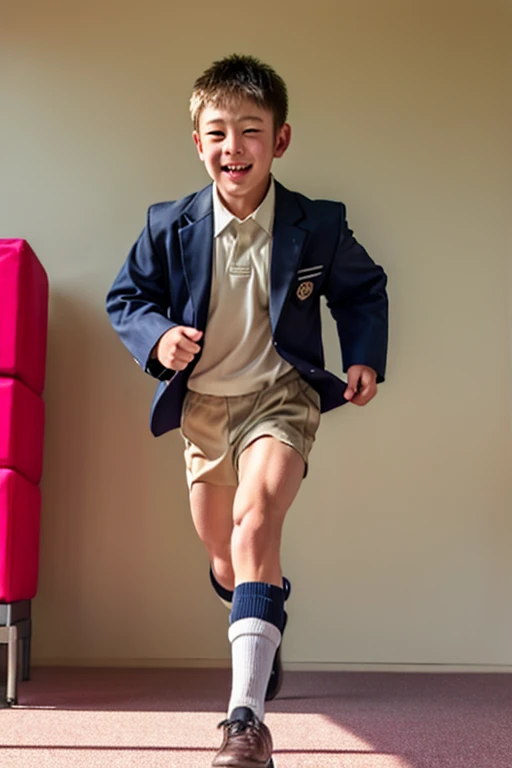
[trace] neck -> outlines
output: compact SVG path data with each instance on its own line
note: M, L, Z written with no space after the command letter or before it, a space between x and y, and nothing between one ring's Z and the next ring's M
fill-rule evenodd
M223 196L218 188L217 189L220 199L227 210L239 219L243 220L257 209L265 198L269 189L271 181L270 175L262 189L254 191L250 196L237 198L237 197L227 199Z

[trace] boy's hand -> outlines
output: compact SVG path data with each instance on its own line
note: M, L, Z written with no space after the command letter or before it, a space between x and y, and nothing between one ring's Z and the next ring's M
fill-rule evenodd
M376 373L372 368L362 365L352 365L347 372L347 387L344 393L344 398L354 404L361 406L366 405L377 393Z
M154 350L153 354L164 367L176 371L184 370L194 357L200 350L200 346L196 343L201 339L203 332L192 327L180 326L175 326L161 336Z

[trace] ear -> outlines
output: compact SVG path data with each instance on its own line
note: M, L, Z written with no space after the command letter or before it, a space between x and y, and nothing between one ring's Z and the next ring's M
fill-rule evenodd
M202 162L204 159L202 143L200 136L198 132L194 130L192 136L200 158Z
M284 153L290 144L291 138L291 127L288 123L284 123L279 129L276 137L274 151L274 158L280 158Z

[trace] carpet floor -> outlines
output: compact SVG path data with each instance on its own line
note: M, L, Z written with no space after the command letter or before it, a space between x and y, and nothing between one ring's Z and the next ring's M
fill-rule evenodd
M280 696L267 707L266 722L273 734L275 768L512 768L512 674L432 674L368 672L322 673L287 672ZM216 725L222 719L229 694L230 678L229 670L171 669L65 669L35 668L30 682L19 684L17 707L0 709L0 768L209 768L221 740Z

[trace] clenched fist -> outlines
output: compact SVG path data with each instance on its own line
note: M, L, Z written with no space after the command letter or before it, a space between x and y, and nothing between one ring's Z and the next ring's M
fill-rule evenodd
M182 326L175 326L165 333L159 340L155 348L152 356L156 357L163 367L176 371L184 370L194 357L200 350L200 346L196 343L201 339L203 332L192 327Z
M376 373L372 368L362 365L352 365L347 372L347 387L344 393L345 399L359 406L363 406L373 399L377 393Z

